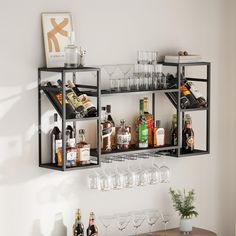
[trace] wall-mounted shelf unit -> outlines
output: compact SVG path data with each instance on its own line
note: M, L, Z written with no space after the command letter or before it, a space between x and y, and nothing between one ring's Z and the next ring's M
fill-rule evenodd
M198 62L194 63L162 63L164 66L177 68L177 85L168 89L128 91L117 91L101 90L100 85L100 68L80 68L76 69L54 68L39 68L38 73L38 80L39 88L38 86L39 126L39 166L42 167L64 171L94 167L98 167L100 164L100 157L115 157L123 154L127 155L136 153L155 152L176 150L170 155L177 157L193 156L197 155L210 154L210 76L211 64L208 62ZM100 134L101 110L101 100L103 96L119 96L123 94L148 93L152 93L152 111L154 121L155 119L155 106L156 94L161 92L165 94L176 109L178 130L178 144L175 146L168 144L162 147L154 148L152 147L143 149L139 149L133 146L128 150L124 151L114 150L110 152L101 152ZM66 159L63 160L63 164L60 168L54 164L48 163L42 163L42 150L41 107L41 93L45 93L50 102L51 100L47 93L48 89L42 85L41 77L43 72L48 72L59 73L63 82L63 86L62 89L54 88L54 92L62 92L62 111L52 103L54 107L61 117L62 119L62 135L64 136L66 129L66 122L73 122L75 126L77 121L82 121L95 120L97 123L96 137L97 135L97 145L96 149L91 149L91 154L94 158L95 162L89 165L66 168ZM76 83L76 73L96 71L97 75L96 86L81 84L76 84L77 87L85 89L84 93L90 96L97 97L97 106L98 116L96 117L80 118L79 119L73 118L66 118L65 100L66 96L65 94L66 90L66 74L72 73L74 82ZM188 81L195 81L205 83L206 89L207 107L199 108L182 109L180 101L181 95L180 89L181 81L181 73L185 74L185 67L202 66L206 68L206 78L187 78ZM184 121L185 112L198 112L200 111L206 113L205 120L206 118L206 142L205 149L196 149L191 153L184 153L181 148L182 144L182 129ZM66 143L63 139L63 156L66 156Z
M52 169L64 171L89 168L100 166L100 159L99 161L100 153L100 106L101 99L100 80L100 69L91 67L85 67L83 68L77 68L73 69L63 68L38 68L38 110L39 108L38 116L39 128L38 126L39 146L39 165L40 167ZM96 133L97 135L96 152L91 153L91 164L78 166L74 167L66 167L66 141L65 139L66 127L67 122L73 122L73 125L76 129L76 123L84 121L95 121L97 124L97 128ZM43 164L42 155L42 109L41 111L42 103L42 93L44 93L62 119L62 155L63 157L62 166L58 166L57 164L53 164L49 162ZM97 99L97 117L88 117L80 118L72 117L68 118L66 112L66 76L71 74L73 79L74 84L78 87L83 87L85 89L90 91ZM50 72L59 74L62 81L62 88L54 87L50 87L43 85L42 74L46 72ZM77 75L84 72L96 72L96 81L94 81L96 85L94 86L84 84L80 86L77 86L76 81ZM53 100L51 94L60 92L62 95L62 104Z

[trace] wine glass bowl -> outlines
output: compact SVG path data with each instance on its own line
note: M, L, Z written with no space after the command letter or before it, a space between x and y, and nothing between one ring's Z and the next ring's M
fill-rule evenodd
M108 229L110 225L111 225L113 220L114 220L114 216L103 216L99 217L99 219L100 221L104 227L106 232L106 236L108 236Z
M122 231L121 232L122 234L123 229L124 231L130 222L131 220L131 219L129 214L119 214L115 217L117 218L117 222L118 230Z
M149 232L149 234L152 234L152 228L157 222L161 217L159 211L154 209L150 209L146 210L146 212L147 222L150 227Z

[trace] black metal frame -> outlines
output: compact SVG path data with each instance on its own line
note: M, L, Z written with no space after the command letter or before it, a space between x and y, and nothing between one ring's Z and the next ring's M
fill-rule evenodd
M82 68L69 69L67 68L39 68L38 71L38 127L39 149L39 166L46 168L59 170L64 171L78 169L83 169L100 166L100 158L101 154L100 147L100 133L101 113L100 109L101 105L101 75L100 68L86 67ZM49 72L60 73L63 85L61 90L62 94L62 118L62 148L63 160L62 167L49 163L42 163L42 143L41 112L41 94L43 90L44 92L44 87L42 86L41 81L42 72ZM87 121L89 120L93 120L97 121L97 144L96 153L92 153L96 156L97 162L96 164L92 164L81 166L73 167L69 167L71 168L66 167L66 142L65 138L66 128L66 122L73 122L73 126L75 127L77 121ZM96 70L97 76L96 86L82 85L83 88L93 89L97 91L93 95L97 97L97 113L98 113L97 117L80 118L70 119L66 119L66 73L73 73L73 81L76 82L76 73L83 72L91 72ZM82 86L77 86L80 87Z
M176 156L178 157L187 156L193 156L198 155L209 154L210 152L210 107L211 99L210 101L211 87L211 63L209 62L194 62L190 63L163 63L164 66L172 66L177 67L178 90L177 112L178 135L178 151ZM205 108L197 108L185 109L181 109L180 104L180 99L181 93L180 95L181 72L185 73L185 67L187 67L188 66L206 66L206 70L207 74L206 79L200 78L186 78L187 80L192 81L202 82L206 83L207 97L208 106ZM184 121L184 118L185 112L191 112L193 111L206 111L206 149L204 150L196 150L195 149L193 153L182 153L181 151L182 137L182 129ZM168 93L167 96L169 98Z
M175 156L177 157L201 155L210 153L210 102L211 82L210 84L211 76L211 64L208 62L198 62L194 63L161 63L165 66L177 67L177 74L178 84L176 89L155 90L125 91L116 92L114 91L101 90L101 73L99 68L94 68L88 67L75 69L57 68L38 68L38 107L39 111L38 116L38 121L39 127L38 131L39 137L39 166L42 167L64 171L69 170L88 168L100 166L100 156L116 156L122 154L128 154L150 152L177 150ZM121 151L117 150L107 153L101 153L100 133L101 111L101 96L111 96L127 93L125 94L140 93L148 93L146 92L152 93L152 110L154 121L155 119L155 93L160 92L165 93L171 102L173 102L168 94L173 93L177 93L178 98L177 100L177 104L172 104L176 107L178 130L178 145L176 146L167 145L163 147L139 149L134 147L126 151ZM45 90L41 85L41 72L53 72L60 73L63 83L62 93L63 95L63 99L62 129L63 137L65 137L66 122L73 122L74 127L76 122L76 121L97 120L97 148L92 150L91 151L91 155L97 156L97 164L92 164L85 166L81 166L69 168L66 168L66 160L63 158L63 167L59 167L49 163L45 164L42 163L42 158L41 113L41 92ZM66 119L65 98L65 81L66 73L73 73L73 79L75 83L76 72L85 72L85 71L89 72L93 71L97 71L97 86L85 85L76 85L80 88L85 88L89 90L85 92L90 96L94 96L97 97L97 103L98 117L74 119ZM207 94L208 108L201 108L181 109L180 104L180 86L181 82L180 78L181 72L185 72L185 66L206 66L207 70L207 79L197 78L186 78L190 81L205 82L207 87ZM194 111L206 111L206 150L196 150L192 153L182 153L181 151L182 129L184 116L185 112L191 112ZM63 138L63 157L65 157L66 153L66 140ZM96 92L91 92L91 89L96 90Z

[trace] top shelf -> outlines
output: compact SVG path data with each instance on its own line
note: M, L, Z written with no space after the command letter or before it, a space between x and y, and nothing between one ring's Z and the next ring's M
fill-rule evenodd
M42 67L38 69L39 71L44 72L56 72L60 73L71 72L87 72L96 71L100 71L100 68L92 67L83 67L71 68L67 68L63 67L53 68Z
M159 63L164 65L165 66L180 66L178 65L183 66L206 66L210 65L210 62L189 62L173 63L163 62L159 62Z

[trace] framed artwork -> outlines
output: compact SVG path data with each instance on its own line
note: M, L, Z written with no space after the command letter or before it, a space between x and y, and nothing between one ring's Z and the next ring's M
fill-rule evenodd
M70 13L42 13L42 23L43 31L44 43L46 60L46 64L48 68L57 67L64 67L64 60L65 56L64 51L65 46L67 46L69 42L69 33L73 31L72 14Z

